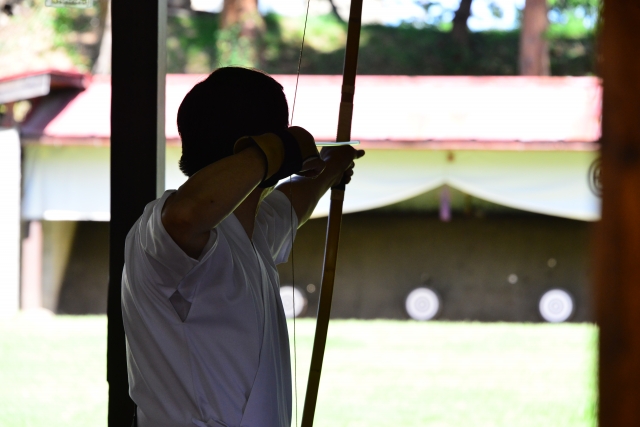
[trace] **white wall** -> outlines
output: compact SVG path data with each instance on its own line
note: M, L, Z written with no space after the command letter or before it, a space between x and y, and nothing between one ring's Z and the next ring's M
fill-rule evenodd
M20 142L18 132L14 129L0 129L0 316L9 316L15 314L19 308L20 229L21 165Z

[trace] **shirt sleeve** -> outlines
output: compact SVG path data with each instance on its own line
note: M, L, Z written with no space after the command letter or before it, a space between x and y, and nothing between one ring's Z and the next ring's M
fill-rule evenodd
M165 229L161 219L162 209L166 200L175 190L170 190L165 192L163 196L147 205L143 214L127 236L126 253L126 262L137 265L138 272L144 264L147 278L160 285L175 290L182 279L200 262L190 257L178 246ZM200 259L210 252L215 250L217 233L212 230L207 244L204 249Z
M275 263L279 264L287 262L289 254L292 248L298 225L298 218L287 196L283 193L276 189L262 201L258 218L258 222L265 232L265 236Z

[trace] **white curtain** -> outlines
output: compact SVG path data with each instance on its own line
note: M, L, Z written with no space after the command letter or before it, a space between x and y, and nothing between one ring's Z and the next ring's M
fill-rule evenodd
M450 153L442 151L369 150L364 158L357 160L354 179L347 189L344 207L346 213L373 209L405 200L445 184L482 199L513 208L550 215L588 221L600 219L600 200L590 192L588 181L588 169L596 156L596 152L530 151L458 151ZM314 217L327 216L329 207L328 196L324 196L314 213Z
M369 210L399 202L446 184L479 198L518 209L556 216L588 221L599 219L600 200L591 193L588 184L588 168L598 153L581 151L457 151L453 152L424 150L369 150L364 158L357 161L354 179L347 189L345 204L345 213ZM94 147L29 145L25 149L23 215L25 219L69 220L90 220L105 221L109 219L109 147ZM166 188L178 188L186 180L177 167L181 147L172 146L167 148ZM328 196L321 199L313 217L327 216L329 205Z
M29 220L71 220L108 221L110 217L110 147L32 145L28 145L24 147L22 218Z

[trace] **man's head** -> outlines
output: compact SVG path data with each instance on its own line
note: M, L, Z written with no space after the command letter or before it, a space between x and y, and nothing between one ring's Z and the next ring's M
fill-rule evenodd
M179 165L184 175L191 176L204 167L232 154L234 142L243 136L282 131L288 128L288 105L281 85L269 76L261 72L249 69L234 67L224 67L216 70L203 81L194 86L181 103L177 117L178 130L182 141L182 155Z

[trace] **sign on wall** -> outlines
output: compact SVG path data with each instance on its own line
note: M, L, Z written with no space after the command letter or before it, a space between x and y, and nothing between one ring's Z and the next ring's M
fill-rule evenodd
M93 0L46 0L46 7L64 7L81 8L86 9L84 8L89 8L93 6Z

